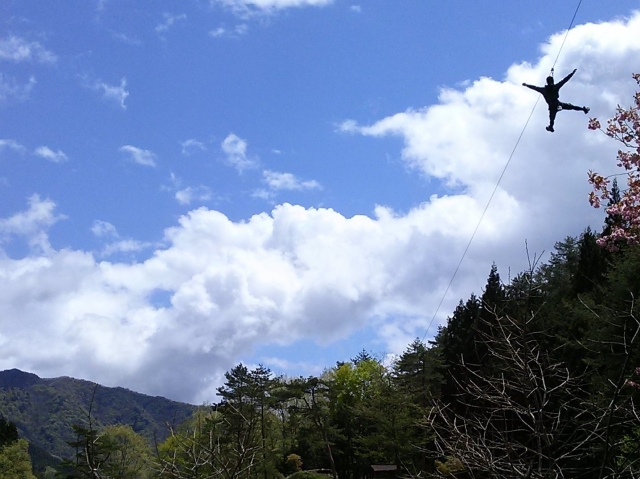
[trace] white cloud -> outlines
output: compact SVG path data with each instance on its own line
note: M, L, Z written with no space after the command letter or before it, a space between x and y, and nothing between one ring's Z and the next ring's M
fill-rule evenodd
M150 150L146 150L130 145L126 145L118 149L122 152L129 153L131 160L141 165L155 167L156 165L155 161L158 156Z
M110 85L100 80L95 81L89 85L93 90L102 92L103 98L110 101L115 101L121 108L126 110L125 102L130 93L126 89L126 78L122 78L119 86Z
M201 142L195 139L189 139L180 143L182 150L182 154L188 156L189 156L198 152L207 150L206 146Z
M291 173L284 173L267 170L263 170L263 182L267 185L268 189L258 189L253 192L251 196L255 197L270 200L274 198L277 192L282 190L293 191L298 191L318 189L322 189L321 185L316 180L301 181Z
M54 64L57 60L56 55L46 49L38 42L29 42L21 38L14 36L10 36L0 40L0 59L14 61L12 62L31 61L47 64Z
M36 82L35 77L31 76L27 83L17 83L15 79L7 77L0 71L0 101L4 101L13 98L19 101L24 101L28 99L32 89Z
M131 253L138 252L153 246L152 243L135 240L128 238L122 239L114 225L108 222L100 220L95 220L90 231L98 238L111 239L117 240L106 244L99 254L102 257L107 257L119 253Z
M188 187L180 190L175 193L175 197L178 202L183 205L188 205L195 201L209 201L212 197L211 190L205 186L200 186L198 187Z
M100 220L95 220L92 226L91 230L94 235L98 237L112 237L119 238L116 227L112 224L108 222Z
M210 0L212 5L220 5L229 8L237 14L243 16L249 16L255 14L268 14L273 13L278 10L289 8L311 6L320 7L332 4L334 0Z
M276 207L271 214L258 214L246 221L232 222L222 214L202 207L181 218L178 226L165 230L165 245L144 262L96 262L90 254L65 249L49 255L44 263L37 258L0 262L0 319L19 316L25 320L1 331L12 336L11 349L0 352L0 368L23 347L22 333L33 324L43 324L28 340L39 354L22 356L15 366L49 375L63 363L65 373L85 377L90 370L92 378L108 384L117 383L151 393L199 401L207 379L212 381L255 345L273 342L285 344L308 336L324 342L343 337L366 323L370 317L393 315L421 317L442 290L442 285L428 282L441 265L442 257L429 255L430 249L459 244L460 226L454 221L448 223L426 208L418 208L403 217L378 207L375 219L359 215L349 219L330 209L311 209L285 204ZM155 291L166 291L170 302L162 307L154 306L151 299ZM168 378L156 368L171 357L172 373ZM491 218L491 223L510 215L507 210ZM124 242L116 242L119 251L126 250ZM12 299L20 293L25 301ZM112 229L101 224L99 231ZM49 348L39 348L47 340ZM131 250L140 246L132 241Z
M301 181L292 174L290 173L284 173L266 170L263 173L265 182L271 190L300 190L321 189L321 185L315 180Z
M28 210L14 215L6 219L0 219L0 243L8 241L14 236L24 237L28 242L35 253L44 254L48 254L51 250L47 233L48 228L66 216L54 214L55 204L50 199L41 200L39 195L35 194L28 198L29 208Z
M361 13L362 9L360 5L351 5L350 8L350 10L357 13Z
M212 199L212 193L210 188L202 185L194 187L195 186L189 186L182 189L182 180L173 173L170 174L171 186L162 186L161 189L174 193L174 198L182 205L188 205L195 201L208 201Z
M259 188L252 192L251 196L255 198L259 198L267 200L272 200L276 195L274 191L271 191L263 188Z
M227 163L234 167L240 172L249 168L253 168L257 166L257 161L251 159L247 157L247 142L231 132L221 144L221 149L226 155L225 159Z
M187 16L186 14L181 14L175 15L168 13L163 13L164 22L159 24L154 28L157 33L161 33L166 31L178 21L182 20L186 20Z
M90 252L67 249L16 259L0 256L0 369L17 367L48 376L64 374L196 402L209 399L223 372L262 345L291 343L304 338L326 343L370 325L389 352L396 352L425 331L535 101L535 94L519 84L543 82L562 41L561 33L551 38L537 63L512 65L503 81L482 78L459 90L442 90L438 104L395 114L369 125L347 124L348 131L373 137L396 135L404 141L402 156L407 165L432 180L451 186L448 194L433 196L403 214L378 206L372 216L346 217L331 209L283 205L241 221L233 221L218 211L199 208L180 218L178 225L165 230L164 241L145 261L96 261ZM587 170L614 173L617 145L600 133L586 130L586 117L580 112L559 112L555 134L545 132L547 111L540 106L536 111L429 334L451 312L459 300L481 289L494 260L503 274L520 271L526 264L524 240L532 253L547 250L558 240L589 225L600 228L603 213L588 206ZM630 105L635 88L629 70L640 54L640 13L629 20L579 26L570 32L556 71L560 74L579 68L577 75L562 89L562 100L591 105L594 115L605 118L613 114L616 104ZM28 211L0 221L0 231L7 235L26 231L29 239L54 222L52 203L31 198L44 214ZM234 158L246 159L246 142L231 134L223 151Z
M124 239L111 243L107 244L104 248L100 253L100 256L106 257L114 254L121 253L131 253L138 252L153 246L153 244L148 242L143 242L131 239Z
M223 36L226 32L226 29L223 27L219 27L215 29L210 31L209 32L209 36L216 38L219 37Z
M216 38L225 36L232 37L236 37L248 34L249 27L246 23L242 23L237 25L231 30L229 30L223 26L217 28L208 32L209 36Z
M0 152L1 152L6 149L10 149L18 153L24 153L27 149L22 145L17 142L17 141L10 139L0 139Z
M57 163L64 161L68 159L66 154L60 150L56 152L46 146L41 146L35 149L34 154L50 161Z

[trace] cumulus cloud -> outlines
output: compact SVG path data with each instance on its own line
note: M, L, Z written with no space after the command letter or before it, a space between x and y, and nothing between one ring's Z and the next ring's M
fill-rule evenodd
M259 214L243 222L232 222L222 214L202 207L181 218L178 226L165 231L165 247L156 250L151 258L141 263L98 263L86 252L66 250L58 251L43 264L39 259L4 261L0 283L14 278L12 289L0 288L0 309L17 308L13 313L29 318L24 325L42 322L46 326L29 340L34 344L47 340L73 347L48 348L47 358L29 355L20 366L39 372L61 362L75 370L90 367L95 377L111 383L111 375L118 370L119 382L148 392L163 393L183 399L199 398L200 377L211 378L212 371L219 374L259 342L286 343L309 336L325 341L340 338L364 324L370 316L398 313L405 315L418 315L439 289L424 293L422 286L432 269L438 269L439 257L428 258L429 238L441 236L441 222L427 220L420 208L403 218L384 208L378 208L375 219L359 215L349 219L330 209L311 209L285 204L276 207L271 214ZM11 295L35 281L39 284L36 290L30 290L28 301L9 301ZM168 292L170 304L157 308L150 300L156 290ZM157 366L172 357L173 379L159 376ZM14 353L13 349L0 353L0 366ZM46 279L54 275L63 279L59 282ZM112 229L100 223L99 232ZM128 361L117 359L132 354ZM84 377L87 372L73 372Z
M103 98L109 101L115 101L122 109L126 110L125 102L130 93L126 88L127 83L126 78L122 78L119 86L109 85L101 80L97 80L87 85L92 89L102 93Z
M258 164L256 160L250 159L247 155L247 144L246 140L239 138L236 134L230 133L221 144L221 149L226 155L225 159L226 163L236 168L240 172L246 169L256 167Z
M314 6L319 7L328 5L333 3L333 0L210 0L212 5L221 5L230 9L237 14L243 16L248 16L256 14L270 14L283 9L297 7Z
M49 199L41 200L39 195L35 194L28 198L29 209L25 211L18 213L6 219L0 219L0 242L6 242L15 236L24 237L32 249L34 253L47 254L51 251L47 231L49 227L65 217L54 213L55 203Z
M36 148L34 152L35 155L56 163L62 162L68 159L66 154L60 150L55 152L47 146L41 146Z
M38 42L29 42L22 38L11 35L6 38L0 38L0 59L16 62L29 61L46 64L54 64L57 60L56 55L46 49Z
M347 217L334 210L283 204L241 221L233 221L218 211L200 207L190 212L165 231L162 244L144 261L96 261L91 253L70 248L13 260L0 255L0 369L18 367L48 376L66 374L197 402L212 399L223 372L254 351L255 345L288 344L304 338L326 343L370 325L389 352L400 352L414 337L423 335L537 97L520 83L543 83L563 39L560 33L543 46L539 62L513 65L502 80L480 78L457 90L444 88L436 105L411 109L363 126L356 121L344 124L342 129L375 138L393 134L403 140L402 157L408 167L444 187L446 194L434 195L405 213L378 206L371 216ZM587 170L591 168L606 174L614 172L617 145L600 133L587 131L585 116L577 112L559 112L556 134L544 132L548 112L537 108L429 334L471 290L479 293L494 260L502 271L520 271L526 264L525 239L531 252L548 251L554 242L589 225L599 228L603 214L587 205ZM630 104L635 87L628 71L640 54L640 17L640 13L627 20L578 26L570 33L557 69L558 75L578 67L578 73L562 90L563 100L590 105L595 116L610 117L617 103ZM53 207L50 202L43 221L25 221L38 227L19 227L32 208L0 222L0 232L29 231L28 238L52 223ZM232 134L222 143L226 155L246 160L246 142Z
M186 20L187 16L186 14L181 14L175 15L168 13L163 13L164 22L159 24L154 28L157 33L162 33L166 31L178 21L182 20Z
M146 150L130 145L126 145L118 149L122 152L128 153L132 161L141 165L155 167L156 165L155 161L158 156L150 150Z

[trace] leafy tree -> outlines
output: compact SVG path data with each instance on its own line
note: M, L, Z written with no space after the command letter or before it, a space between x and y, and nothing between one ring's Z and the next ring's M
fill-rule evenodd
M221 451L217 441L221 428L220 414L214 410L208 411L200 410L184 423L177 427L170 427L170 436L156 448L156 456L153 461L152 468L156 471L156 476L162 479L209 479L215 477L223 477L224 458L220 457Z
M18 439L8 443L0 448L0 477L3 479L35 479L32 470L31 461L28 452L28 442L24 439Z
M150 460L150 449L145 439L135 432L130 426L124 425L115 425L111 426L107 426L98 439L102 446L109 451L109 455L103 467L104 476L115 479L142 479L150 476L149 462Z
M627 180L627 188L622 194L619 200L607 207L607 213L613 218L620 219L610 224L610 229L597 241L602 245L614 251L618 249L621 242L629 244L637 244L640 240L640 91L634 95L634 105L626 109L618 106L614 117L608 120L606 130L602 130L600 122L596 119L591 119L589 123L589 129L603 131L608 136L621 143L625 150L619 150L617 157L617 166L624 169ZM615 195L609 177L605 177L593 171L589 171L589 182L593 188L589 198L591 205L598 208L604 200L613 200ZM640 74L633 74L636 83L640 86Z
M68 479L135 479L147 477L149 473L148 465L149 453L148 447L144 439L133 431L132 427L120 425L110 426L99 432L95 427L92 411L98 386L95 384L87 413L87 427L75 424L72 429L77 438L68 444L75 449L75 459L64 459L61 463L59 476Z
M286 467L285 472L289 475L302 470L303 463L302 459L299 455L292 453L287 456L285 463Z

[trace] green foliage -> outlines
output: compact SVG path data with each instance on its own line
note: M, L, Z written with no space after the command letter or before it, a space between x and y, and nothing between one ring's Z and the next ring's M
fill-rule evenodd
M28 452L28 442L24 439L19 439L4 445L0 450L0 477L3 479L35 479L32 470L30 458Z
M299 471L287 477L287 479L327 479L329 476L328 475L312 471Z
M302 458L298 455L293 453L286 456L285 467L285 472L288 474L292 474L298 472L302 470L303 463Z
M452 457L446 457L444 462L437 460L435 462L435 466L438 471L442 474L446 476L452 476L460 472L465 470L463 463L459 459Z
M99 437L99 440L109 452L109 456L103 468L107 477L123 479L143 479L151 476L150 468L151 450L146 440L134 431L130 426L124 425L114 425L106 427Z
M86 421L88 408L96 384L89 382L70 378L42 379L35 375L14 370L0 372L0 415L15 423L21 436L27 439L39 451L45 451L59 458L70 457L75 453L67 442L74 440L73 424L82 424ZM99 386L96 392L93 407L93 414L96 428L100 430L109 425L126 424L150 442L157 438L162 441L167 435L166 423L181 422L195 410L195 406L137 393L121 388L110 388ZM44 461L42 471L49 464L40 453L40 458Z
M286 473L292 479L363 479L372 464L395 464L405 477L580 477L597 479L640 476L640 411L635 408L640 392L640 317L636 298L640 295L640 246L628 246L613 254L597 246L598 235L587 229L578 237L559 241L546 264L538 265L534 256L530 268L504 284L494 264L481 294L460 302L432 343L413 341L390 369L365 350L316 377L284 379L262 366L250 369L240 363L226 374L219 405L197 408L116 389L98 388L92 403L93 384L64 378L48 381L17 371L0 373L0 412L50 451L66 454L57 443L67 437L77 454L63 473L70 477L90 477L98 469L104 478L221 479L282 479ZM0 442L7 437L15 444L15 428L0 420ZM149 453L148 440L155 434L159 441L153 453ZM87 417L92 418L88 428L70 426L84 423ZM157 426L162 422L172 422L168 429ZM42 466L41 477L53 474Z

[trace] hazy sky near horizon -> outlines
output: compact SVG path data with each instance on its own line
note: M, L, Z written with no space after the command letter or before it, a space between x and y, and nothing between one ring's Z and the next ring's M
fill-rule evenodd
M415 337L431 338L459 301L481 291L493 262L505 280L527 266L526 249L546 258L554 243L589 226L600 231L604 212L588 206L587 170L614 173L617 145L600 133L587 130L588 117L610 118L617 104L630 105L635 87L631 74L640 70L640 0L583 1L555 68L557 78L579 69L561 93L561 100L592 107L591 113L559 112L554 134L546 133L547 109L540 101L435 322L432 317L538 96L521 83L542 84L555 60L578 2L540 0L427 2L420 0L201 0L142 2L134 0L73 0L65 2L2 1L0 11L0 369L19 368L46 377L66 375L191 402L214 401L223 373L239 362L270 367L276 374L312 375L365 349L380 355L400 354Z

